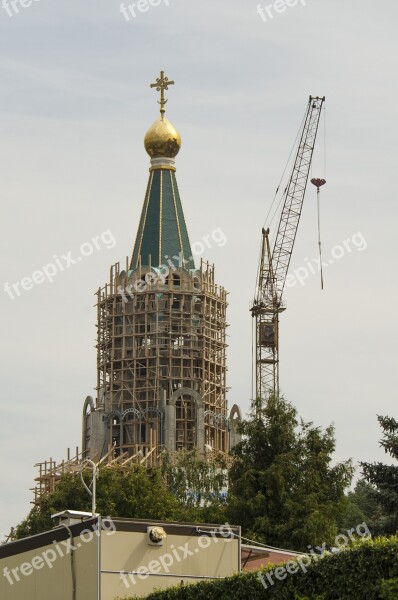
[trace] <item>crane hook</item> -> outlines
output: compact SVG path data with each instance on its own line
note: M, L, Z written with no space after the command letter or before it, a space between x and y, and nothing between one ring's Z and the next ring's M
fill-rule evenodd
M320 187L326 184L326 180L324 179L317 178L313 178L312 180L311 178L311 182L315 187L316 185L318 192Z

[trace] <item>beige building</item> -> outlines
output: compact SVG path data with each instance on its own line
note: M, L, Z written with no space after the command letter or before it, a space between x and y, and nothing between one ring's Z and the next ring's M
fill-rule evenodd
M112 600L148 594L156 588L164 588L174 585L186 585L205 579L209 580L226 577L240 571L240 527L234 527L202 524L172 523L127 519L88 518L78 513L64 513L64 518L59 526L50 531L15 542L0 546L0 600Z

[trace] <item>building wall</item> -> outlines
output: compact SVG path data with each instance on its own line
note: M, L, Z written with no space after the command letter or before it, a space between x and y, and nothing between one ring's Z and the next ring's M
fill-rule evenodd
M240 546L239 537L223 537L219 535L203 534L197 531L197 527L191 524L161 524L167 535L162 546L148 546L147 527L157 523L149 522L116 521L117 533L111 536L103 534L101 540L101 582L102 600L112 600L116 597L124 598L148 594L156 588L164 588L181 584L186 585L205 579L225 577L240 571ZM202 526L198 529L209 531L218 526ZM236 536L240 536L240 528L232 528Z
M223 529L215 525L200 525L117 519L91 520L68 527L74 536L71 541L67 528L63 527L0 547L0 600L99 600L109 600L147 594L155 588L162 588L183 583L185 585L197 581L228 576L240 570L240 528ZM163 544L155 546L148 544L147 528L154 526L162 527L166 534ZM72 595L75 582L76 596Z
M98 600L98 554L100 537L93 532L92 523L72 526L74 552L70 548L69 542L70 538L69 533L65 527L5 545L0 548L0 600L72 600L73 594L72 557L74 561L73 569L75 574L76 588L76 595L75 600ZM86 542L80 536L81 532L88 528L90 533L85 535Z

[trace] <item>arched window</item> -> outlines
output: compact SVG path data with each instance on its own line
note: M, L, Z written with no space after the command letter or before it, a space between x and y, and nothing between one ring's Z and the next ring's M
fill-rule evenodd
M205 442L206 450L210 451L216 449L216 437L217 419L216 414L212 411L208 410L204 412L205 422Z
M196 413L196 404L193 396L183 395L176 400L176 450L183 450L181 449L192 450L196 445L196 422L197 418Z
M135 454L137 449L134 447L138 444L145 444L145 424L143 421L143 416L141 412L134 408L129 408L123 414L123 438L124 446L123 451L132 451L129 453Z

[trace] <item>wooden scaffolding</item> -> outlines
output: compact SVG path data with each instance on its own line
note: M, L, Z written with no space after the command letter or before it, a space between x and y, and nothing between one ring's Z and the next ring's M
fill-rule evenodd
M120 270L119 264L112 266L109 283L97 292L98 326L97 363L98 379L97 383L98 403L112 419L109 443L120 453L134 453L138 444L144 454L153 447L162 448L166 441L165 408L170 398L182 391L176 402L175 429L175 446L171 450L197 448L197 406L191 394L198 393L204 404L204 443L213 450L226 453L229 447L226 390L226 320L227 292L214 282L214 267L202 261L199 270L191 271L176 268L163 276L150 267L140 267L132 273Z

